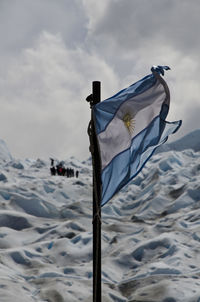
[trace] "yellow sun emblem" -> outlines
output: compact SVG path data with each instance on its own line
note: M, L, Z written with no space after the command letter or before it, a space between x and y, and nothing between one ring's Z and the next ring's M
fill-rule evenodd
M130 113L126 113L123 117L123 119L122 119L124 123L125 127L126 127L130 134L132 134L134 130L135 122L132 115Z

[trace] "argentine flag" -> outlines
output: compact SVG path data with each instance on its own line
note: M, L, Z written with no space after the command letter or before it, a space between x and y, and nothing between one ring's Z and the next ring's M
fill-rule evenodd
M105 204L125 185L139 173L145 164L152 155L156 148L167 140L169 135L176 132L181 125L182 121L170 122L165 121L169 110L170 100L170 94L169 89L161 74L164 75L164 70L171 69L166 66L158 66L151 69L152 73L125 89L119 92L110 98L93 106L93 116L98 143L101 161L101 169L102 193L101 206Z

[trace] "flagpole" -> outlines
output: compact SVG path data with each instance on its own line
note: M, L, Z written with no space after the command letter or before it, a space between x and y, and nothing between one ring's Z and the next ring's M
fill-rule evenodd
M100 157L97 139L94 125L94 121L93 114L91 114L91 121L88 128L88 132L90 139L90 150L92 155L93 175L93 302L101 302L101 168ZM85 99L90 103L91 110L93 106L101 101L101 82L97 81L92 81L92 94Z

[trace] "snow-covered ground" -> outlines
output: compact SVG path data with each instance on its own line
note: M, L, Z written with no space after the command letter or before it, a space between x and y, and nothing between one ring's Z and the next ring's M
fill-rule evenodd
M182 145L182 151L176 151L175 144L166 146L165 152L155 154L136 178L118 194L115 198L102 208L102 302L148 302L200 302L200 150L197 145L197 135L190 143L191 149L195 144L196 152ZM0 302L59 302L92 301L92 172L90 160L80 162L73 157L65 161L66 166L81 171L78 179L59 176L51 176L49 172L50 160L19 160L13 159L4 142L0 140ZM186 139L181 141L186 143Z

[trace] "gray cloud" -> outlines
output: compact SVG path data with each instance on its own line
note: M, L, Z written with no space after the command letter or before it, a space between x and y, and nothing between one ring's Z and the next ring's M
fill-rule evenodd
M43 31L47 31L53 34L62 33L64 41L67 43L68 47L73 46L83 41L87 33L86 29L87 19L83 13L83 7L80 1L61 0L57 1L51 0L33 0L35 1L27 0L2 0L0 4L0 17L1 21L0 34L0 38L2 42L1 51L7 52L14 52L19 51L23 48L29 47L34 39L37 39L38 35Z
M152 48L158 47L163 44L166 45L170 45L176 49L178 48L181 52L196 52L200 45L199 39L197 39L195 34L199 27L200 2L197 0L186 1L188 0L179 0L175 1L171 0L163 0L165 1L153 0L149 1L143 0L139 0L131 1L127 0L121 1L118 0L110 2L105 14L98 23L93 31L93 34L104 39L109 40L111 44L114 43L118 50L132 51L132 52L147 45Z
M112 79L115 84L117 81L113 72L105 63L94 55L86 53L84 50L67 48L61 36L43 32L38 38L33 48L24 49L19 56L14 57L7 66L7 70L0 73L1 78L0 85L2 109L0 113L0 119L1 137L7 141L11 149L16 156L36 157L36 155L44 157L50 154L56 156L65 157L72 155L82 158L89 156L88 147L89 141L87 135L87 128L90 117L90 111L88 103L85 100L86 96L91 93L91 82L101 74L107 82ZM111 88L105 85L104 90Z
M88 147L87 127L90 117L89 105L85 101L85 97L91 93L91 84L93 80L102 80L102 99L109 97L121 89L129 85L149 73L153 64L168 65L173 69L165 74L165 78L171 91L171 106L168 121L183 119L183 125L176 137L196 128L200 128L200 122L198 118L200 89L199 88L199 63L197 59L200 46L195 34L199 26L199 18L200 2L196 0L162 0L136 0L132 1L106 0L99 1L94 5L93 0L33 0L1 0L0 5L0 16L1 20L0 37L1 41L0 58L1 67L0 74L0 101L1 105L0 118L0 135L8 144L13 155L17 157L46 157L53 156L63 158L73 155L79 158L85 158L89 156Z

